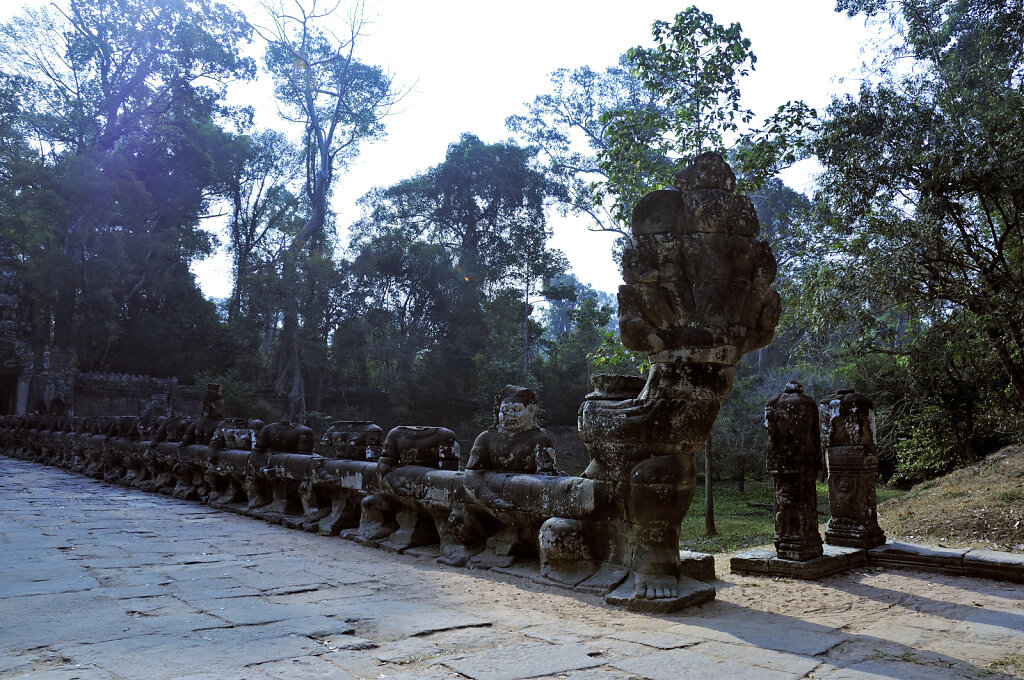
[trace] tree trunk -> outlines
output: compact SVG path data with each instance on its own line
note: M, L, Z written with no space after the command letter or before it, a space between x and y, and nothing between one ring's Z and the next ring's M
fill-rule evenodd
M530 288L528 282L525 288L524 302L523 325L523 379L525 382L529 369L529 321L530 311L529 300Z
M713 486L712 439L709 437L705 444L705 536L717 536L718 534L715 524L714 511Z
M1024 404L1024 377L1018 367L1002 339L990 331L992 338L994 348L1001 363L1011 383L1019 402Z

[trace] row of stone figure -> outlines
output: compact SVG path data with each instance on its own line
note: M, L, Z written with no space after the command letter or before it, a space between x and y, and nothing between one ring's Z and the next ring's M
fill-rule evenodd
M111 482L199 501L295 527L401 550L437 544L441 561L458 566L510 567L518 558L539 559L541 576L566 587L608 595L642 562L634 557L657 542L634 530L625 555L614 551L616 532L627 532L635 494L668 494L665 485L635 486L623 511L621 481L556 475L551 440L535 423L537 404L532 391L508 385L496 399L495 424L478 436L468 456L462 456L453 431L440 427L396 427L385 436L381 428L368 421L337 422L316 443L310 428L283 422L222 418L220 389L213 383L206 390L201 418L102 417L80 418L58 415L7 416L0 420L0 449L19 457L60 466ZM885 541L876 521L874 485L876 467L873 406L865 396L843 391L817 404L794 382L766 404L766 423L771 444L766 463L775 483L776 545L779 558L806 561L823 554L818 528L815 484L824 444L829 470L831 516L825 539L835 545L870 548ZM691 582L686 598L688 605L715 596L712 588ZM705 573L681 563L678 583L688 574ZM677 539L662 542L677 555Z
M818 530L816 480L821 468L823 447L828 471L830 519L825 532L826 543L838 546L869 549L884 543L885 537L877 522L875 483L878 463L875 438L875 413L872 401L865 395L843 389L817 403L804 393L800 383L790 382L782 393L768 401L765 408L765 422L769 439L766 467L773 479L775 490L775 544L778 558L805 562L823 555L822 539Z
M455 566L510 567L518 558L540 559L542 576L564 586L576 587L599 569L595 563L587 574L580 571L578 548L571 553L572 567L560 570L562 525L593 517L600 500L594 481L556 475L550 438L535 424L536 398L529 389L507 385L496 402L495 425L479 435L463 465L454 432L442 427L397 426L385 436L381 428L368 421L338 421L315 443L311 428L283 421L275 423L220 417L222 400L217 384L207 388L201 418L123 417L78 418L58 415L6 416L0 420L0 450L17 457L59 466L109 482L205 503L306 530L335 535L398 550L438 544L441 561ZM578 589L604 594L624 578L625 570L617 569Z

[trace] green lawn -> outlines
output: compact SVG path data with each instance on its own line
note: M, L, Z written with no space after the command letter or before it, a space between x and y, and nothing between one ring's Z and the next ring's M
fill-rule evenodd
M712 537L705 536L704 492L702 484L698 485L692 504L681 526L680 547L687 550L710 553L732 552L750 547L768 544L773 541L774 531L772 484L770 480L760 481L747 481L743 492L738 491L736 483L730 480L715 481L714 489L715 523L719 535ZM828 497L827 484L818 482L817 489L819 520L825 523L828 519ZM878 503L903 493L880 485L876 490Z

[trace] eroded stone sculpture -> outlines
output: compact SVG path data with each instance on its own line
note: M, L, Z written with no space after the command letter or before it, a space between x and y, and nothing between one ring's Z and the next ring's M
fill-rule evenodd
M794 381L786 385L783 393L776 395L765 404L765 421L769 442L766 467L774 482L775 536L774 540L778 557L787 560L805 561L823 555L822 540L818 530L816 479L820 467L821 455L817 403L803 392L803 386Z
M324 457L351 460L377 460L380 456L384 440L384 436L382 428L370 421L363 420L359 421L336 421L325 432L316 448L316 452Z
M622 257L623 281L618 294L620 336L625 347L649 354L651 371L640 393L626 398L589 398L581 408L580 427L592 460L583 476L616 484L613 504L622 521L606 523L602 549L606 572L624 568L630 577L619 593L640 609L645 601L671 601L680 597L679 525L691 501L696 481L694 454L708 437L720 406L731 387L737 364L744 353L765 346L772 339L780 308L778 295L770 288L776 274L776 263L768 244L756 239L760 226L750 199L734 193L735 175L719 154L705 153L676 175L676 188L651 192L636 203L632 219L632 238Z
M877 522L875 482L878 462L875 435L875 412L872 400L865 395L849 390L840 390L835 394L821 401L819 405L819 415L822 442L825 447L828 472L830 519L825 532L825 539L828 544L856 548L872 548L885 543L885 537Z
M552 476L556 474L553 443L548 435L536 422L538 407L536 396L529 388L507 384L495 399L494 425L478 435L471 449L466 466L464 484L469 497L485 508L500 527L486 539L486 549L471 558L470 564L477 566L510 566L518 556L536 554L538 533L541 523L525 513L515 513L518 508L529 508L530 504L522 494L523 488L508 484L508 476L488 473L523 473L533 475ZM464 527L476 522L476 518L460 518Z

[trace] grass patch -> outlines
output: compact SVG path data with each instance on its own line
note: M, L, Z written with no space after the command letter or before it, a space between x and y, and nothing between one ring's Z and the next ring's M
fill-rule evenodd
M734 480L721 480L714 483L714 514L718 536L705 537L704 485L699 484L687 514L681 526L680 547L684 549L710 553L727 552L771 542L774 534L773 503L773 488L770 481L747 481L743 492L739 491Z
M773 482L767 479L762 481L747 480L744 491L739 491L736 482L732 480L719 480L714 483L714 507L717 536L709 537L705 535L704 490L702 484L698 484L693 500L681 526L680 548L707 553L733 552L747 548L768 544L774 540ZM826 522L829 516L827 483L816 482L819 522ZM880 486L876 491L878 503L900 495L905 492Z
M1018 678L1024 677L1024 655L1011 653L993 662L990 666L993 670Z
M876 486L876 500L878 504L880 504L888 500L902 496L906 494L906 490L902 490L885 486ZM827 484L824 492L827 494ZM822 492L819 488L819 497Z
M1003 502L1008 503L1024 499L1024 492L1018 489L1007 489L999 491L994 494L994 499L999 502Z

